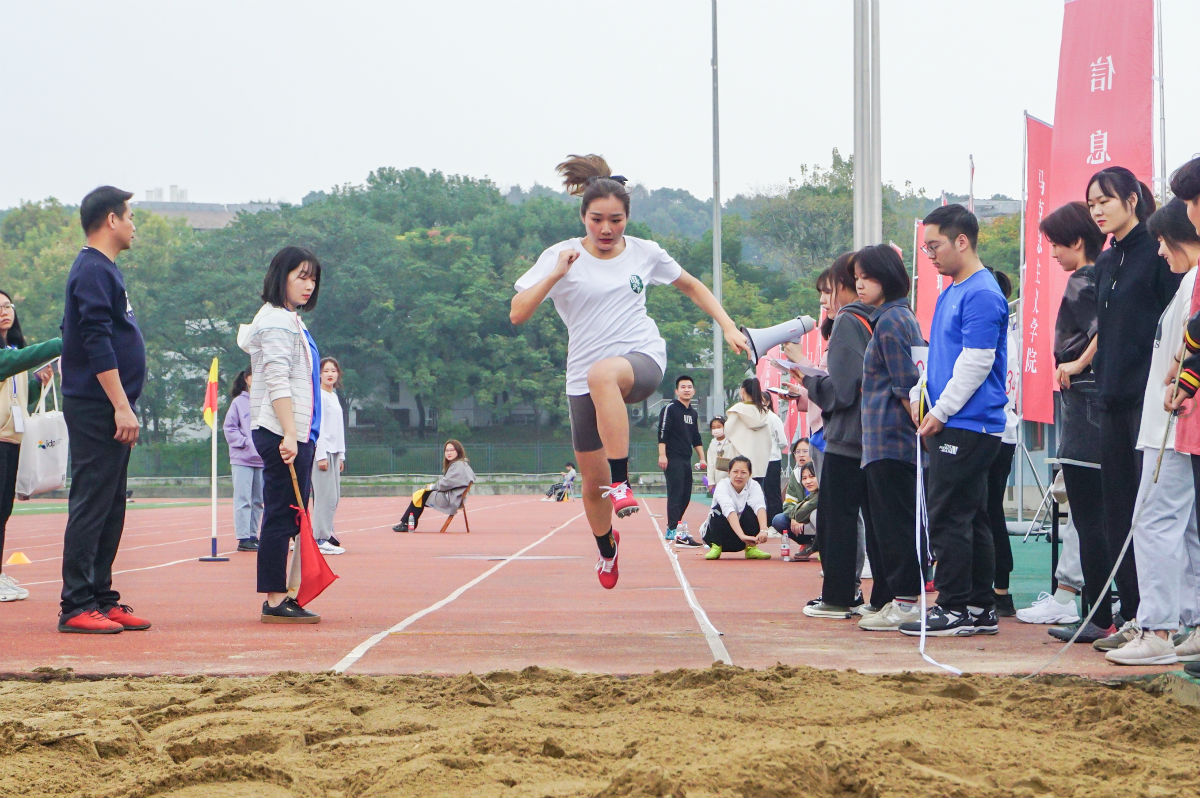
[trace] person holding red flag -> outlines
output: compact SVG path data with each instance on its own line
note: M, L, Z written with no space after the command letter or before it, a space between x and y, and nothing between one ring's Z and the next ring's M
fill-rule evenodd
M318 300L321 266L313 252L288 245L273 257L263 283L262 298L264 303L250 324L241 326L237 338L239 346L250 354L252 374L250 404L253 443L264 463L264 514L257 557L257 590L267 595L261 610L262 623L317 623L321 619L288 595L287 572L288 542L300 533L310 492L314 453L321 426L318 347L297 312L314 310Z

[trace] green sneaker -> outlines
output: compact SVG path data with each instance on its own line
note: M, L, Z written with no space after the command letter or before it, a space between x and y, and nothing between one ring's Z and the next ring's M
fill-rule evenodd
M720 546L715 544L711 544L708 551L705 555L705 560L715 560L719 559L722 553L722 550Z
M745 550L745 559L761 560L770 559L772 554L763 551L756 546L748 546Z

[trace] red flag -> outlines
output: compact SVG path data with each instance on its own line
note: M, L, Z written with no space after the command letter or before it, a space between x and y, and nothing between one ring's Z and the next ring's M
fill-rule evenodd
M1021 295L1023 299L1023 354L1021 358L1021 406L1023 419L1047 423L1054 423L1053 389L1054 363L1053 359L1054 325L1062 291L1059 285L1064 274L1058 264L1050 259L1050 246L1039 230L1042 219L1053 210L1048 201L1050 180L1052 126L1026 114L1026 186L1024 243L1024 268Z
M296 598L297 604L303 607L318 596L338 578L329 567L314 537L310 518L306 508L294 505L292 509L296 510L299 529L297 544L299 548L301 572L301 581ZM300 492L294 466L289 465L297 501L301 502Z
M937 299L943 289L943 278L924 250L924 223L917 219L915 223L916 246L914 250L915 264L914 268L915 280L914 311L923 336L927 342L930 336L931 324Z

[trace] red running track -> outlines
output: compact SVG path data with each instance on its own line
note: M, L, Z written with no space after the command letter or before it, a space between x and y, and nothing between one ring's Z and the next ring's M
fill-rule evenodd
M595 550L578 502L547 503L534 496L473 496L469 504L473 534L467 535L459 518L446 536L435 533L445 518L431 511L417 534L391 532L408 499L343 498L336 520L337 533L348 553L328 559L341 578L309 607L323 615L320 625L262 625L258 619L261 597L255 593L255 554L234 552L230 503L219 506L219 550L231 558L227 563L202 563L196 558L209 552L209 508L188 501L156 508L131 503L113 582L125 601L154 623L152 630L111 635L71 635L56 632L65 506L60 502L33 502L59 512L14 516L8 524L5 557L21 550L33 563L3 568L32 592L29 600L0 604L0 632L7 644L1 670L14 674L40 667L72 668L79 673L162 674L259 674L285 670L388 674L481 672L538 665L592 672L629 673L707 666L719 658L749 668L778 663L879 672L937 669L920 659L915 637L860 631L852 621L811 619L799 609L820 591L819 562L747 561L737 554L706 562L701 549L670 550L660 538L665 499L644 500L642 511L616 525L622 535L619 585L603 591L594 574ZM999 636L929 640L927 651L937 660L969 672L1029 673L1059 650L1042 628L1003 618ZM1162 672L1173 667L1117 668L1087 646L1076 645L1051 671L1107 678ZM693 502L687 517L692 530L699 527L706 507ZM777 556L777 539L764 547Z

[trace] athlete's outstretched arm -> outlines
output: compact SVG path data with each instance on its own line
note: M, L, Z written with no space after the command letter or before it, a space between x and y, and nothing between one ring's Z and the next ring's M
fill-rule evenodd
M749 343L746 337L728 315L712 293L699 279L684 271L679 278L671 284L691 300L694 304L709 315L721 328L725 339L731 349L738 353L748 353Z
M537 308L544 300L554 285L566 275L574 261L579 257L580 253L575 250L565 250L560 253L555 267L548 276L532 286L516 294L511 301L510 312L510 321L516 325L522 324L530 319Z

